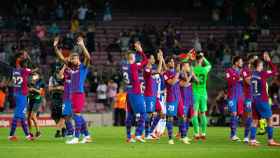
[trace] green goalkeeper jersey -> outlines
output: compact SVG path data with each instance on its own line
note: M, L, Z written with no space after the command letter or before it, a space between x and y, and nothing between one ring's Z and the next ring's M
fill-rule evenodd
M212 66L211 65L209 62L205 57L204 60L205 66L195 66L193 69L194 74L195 74L199 81L200 82L195 82L191 85L193 85L193 91L194 95L207 95L206 82L207 84L208 74Z

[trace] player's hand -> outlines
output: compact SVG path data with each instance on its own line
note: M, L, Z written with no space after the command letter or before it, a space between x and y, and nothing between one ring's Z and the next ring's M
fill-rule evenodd
M54 39L53 46L56 47L58 46L59 41L59 37L55 37Z
M268 52L264 52L263 57L266 62L270 62L271 60L270 56L269 56Z
M178 63L176 67L176 71L178 74L181 70L181 65L179 64Z
M77 44L82 47L85 47L84 41L82 37L80 35L77 39Z
M134 48L135 46L136 51L141 52L143 52L143 50L140 42L138 41L134 43Z
M204 57L204 53L202 52L200 52L199 55L202 55L200 56Z

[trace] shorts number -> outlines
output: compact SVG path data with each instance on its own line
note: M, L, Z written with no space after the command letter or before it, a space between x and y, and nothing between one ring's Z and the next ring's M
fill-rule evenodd
M175 110L175 106L171 105L168 106L168 111L174 111Z
M12 79L14 86L21 86L23 82L23 78L20 76L13 76Z
M127 84L131 83L130 82L128 72L124 72L123 74L124 82Z

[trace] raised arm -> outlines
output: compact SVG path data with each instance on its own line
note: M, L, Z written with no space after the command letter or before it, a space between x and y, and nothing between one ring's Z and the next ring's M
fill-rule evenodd
M159 75L162 71L162 67L164 59L163 58L163 54L161 50L160 49L158 55L159 63L157 69L157 73L159 73Z
M59 39L59 37L55 37L53 44L54 48L56 54L59 59L60 60L65 63L66 62L64 57L61 51L58 47Z
M271 70L268 70L263 73L265 73L265 77L270 77L276 75L278 71L277 70L277 66L276 65L272 63L271 59L267 52L265 53L264 54L264 59L268 64L270 66Z
M142 58L142 61L139 63L137 63L137 68L140 69L148 63L148 61L147 57L144 52L140 42L138 41L137 43L136 41L134 45L137 52L138 53L139 53Z
M62 79L64 78L64 73L67 67L67 65L65 63L62 68L59 72L59 78Z
M84 56L84 60L83 63L87 66L91 65L90 64L91 57L90 54L87 49L84 43L84 39L82 37L78 37L77 42L77 43L81 48Z
M212 66L208 60L204 57L203 57L205 65L205 68L208 73L211 69L212 67Z

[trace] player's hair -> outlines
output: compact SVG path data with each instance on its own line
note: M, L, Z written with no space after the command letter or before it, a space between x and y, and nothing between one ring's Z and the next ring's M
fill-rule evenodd
M170 56L166 57L166 63L168 63L173 59L174 61L174 57L173 56Z
M240 56L235 56L232 61L233 64L235 64L241 59L243 58Z
M73 57L74 57L78 56L79 58L79 54L75 52L73 52L70 54L70 58Z
M261 59L256 59L253 63L253 67L256 68L257 68L258 65L263 62Z
M199 60L203 58L203 55L199 54L196 55L196 60Z

